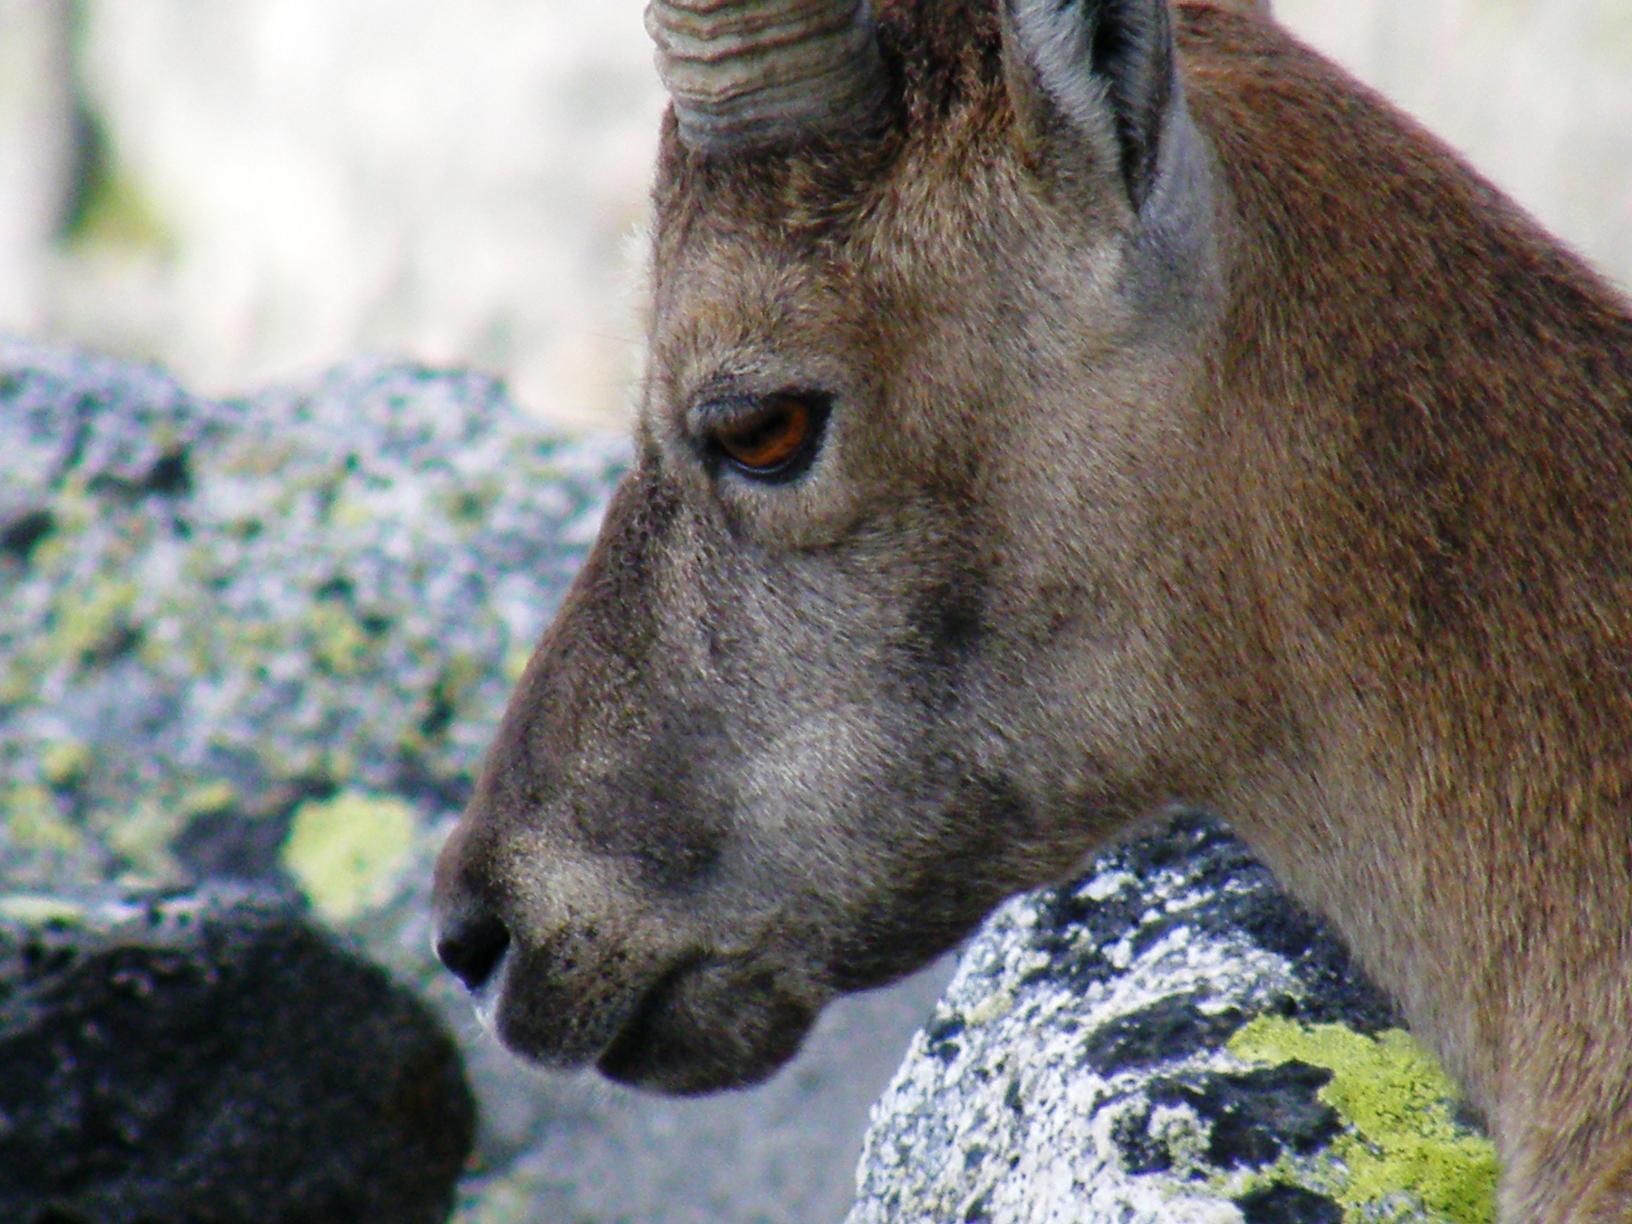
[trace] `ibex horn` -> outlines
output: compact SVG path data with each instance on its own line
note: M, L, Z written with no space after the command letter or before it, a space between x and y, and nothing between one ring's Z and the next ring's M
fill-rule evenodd
M646 25L657 45L658 70L674 103L681 138L691 147L707 152L779 143L818 133L833 133L865 125L881 104L883 81L876 37L866 0L649 0Z

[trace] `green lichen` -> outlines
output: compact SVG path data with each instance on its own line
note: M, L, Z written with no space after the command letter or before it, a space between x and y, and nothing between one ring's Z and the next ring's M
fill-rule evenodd
M95 584L83 598L75 599L65 605L59 636L62 652L66 658L83 666L93 663L128 626L138 595L136 586L127 580L104 579Z
M180 804L183 815L189 819L201 816L225 813L233 809L239 801L238 791L231 783L224 780L216 780L192 787L184 795Z
M83 833L61 815L56 795L43 786L25 784L12 788L6 793L4 810L0 812L5 829L13 844L27 851L74 852L83 844Z
M398 800L348 790L328 800L303 803L295 812L292 827L280 853L284 865L320 914L333 922L347 922L389 899L400 876L411 860L418 825L412 808Z
M172 848L173 841L185 826L188 815L180 806L166 800L162 793L144 797L130 810L118 813L116 818L108 819L101 838L108 848L145 879L170 879L176 874Z
M324 602L311 609L309 622L313 659L322 670L335 677L354 677L364 669L373 644L372 639L350 611L340 605Z
M11 894L0 896L0 919L30 927L40 927L49 924L70 924L82 922L86 913L82 906L56 897L36 894Z
M60 790L68 790L74 788L86 778L93 762L93 755L89 746L79 741L68 740L52 743L44 748L40 757L40 773L43 780L49 785Z
M1337 1164L1328 1191L1344 1208L1347 1221L1426 1218L1446 1224L1488 1224L1494 1217L1498 1162L1490 1141L1455 1121L1455 1091L1434 1059L1403 1030L1389 1030L1374 1038L1337 1024L1306 1026L1280 1017L1261 1017L1244 1026L1229 1042L1230 1053L1248 1062L1269 1065L1295 1060L1329 1070L1333 1076L1318 1095L1349 1124L1349 1130L1333 1141L1329 1151ZM1390 1204L1399 1204L1390 1215L1378 1216Z

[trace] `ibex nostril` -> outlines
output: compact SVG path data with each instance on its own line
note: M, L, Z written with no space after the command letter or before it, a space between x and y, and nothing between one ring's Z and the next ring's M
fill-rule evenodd
M509 945L510 935L504 924L491 914L452 916L444 926L435 944L436 954L443 964L471 991L477 991L489 980Z

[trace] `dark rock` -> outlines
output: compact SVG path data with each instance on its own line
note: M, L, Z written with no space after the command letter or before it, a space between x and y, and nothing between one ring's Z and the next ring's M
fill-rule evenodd
M1206 1155L1221 1168L1260 1168L1274 1162L1284 1152L1305 1155L1318 1149L1343 1130L1338 1112L1319 1100L1316 1093L1331 1080L1331 1071L1292 1060L1270 1067L1238 1073L1199 1076L1190 1082L1157 1082L1150 1087L1151 1098L1159 1104L1185 1104L1212 1126Z
M1341 1224L1344 1217L1341 1205L1328 1197L1296 1186L1276 1185L1251 1192L1235 1201L1242 1212L1244 1224Z
M20 1224L250 1224L313 1221L433 1224L446 1218L474 1135L474 1109L455 1046L428 1010L373 967L341 949L286 903L226 893L115 904L0 923L0 1216Z
M1246 1020L1240 1011L1232 1008L1206 1014L1198 1007L1199 995L1186 994L1160 1000L1149 1007L1118 1018L1095 1030L1084 1043L1083 1057L1096 1071L1111 1072L1167 1062L1182 1054L1222 1045Z
M0 552L20 561L26 563L34 549L55 527L55 516L47 509L22 510L0 526Z

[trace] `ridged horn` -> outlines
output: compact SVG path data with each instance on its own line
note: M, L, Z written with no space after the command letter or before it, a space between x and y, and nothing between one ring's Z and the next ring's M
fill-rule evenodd
M658 71L674 103L681 139L695 149L710 152L793 141L804 136L864 128L879 109L883 94L883 77L875 32L866 0L651 0L646 11L646 27L656 43Z

